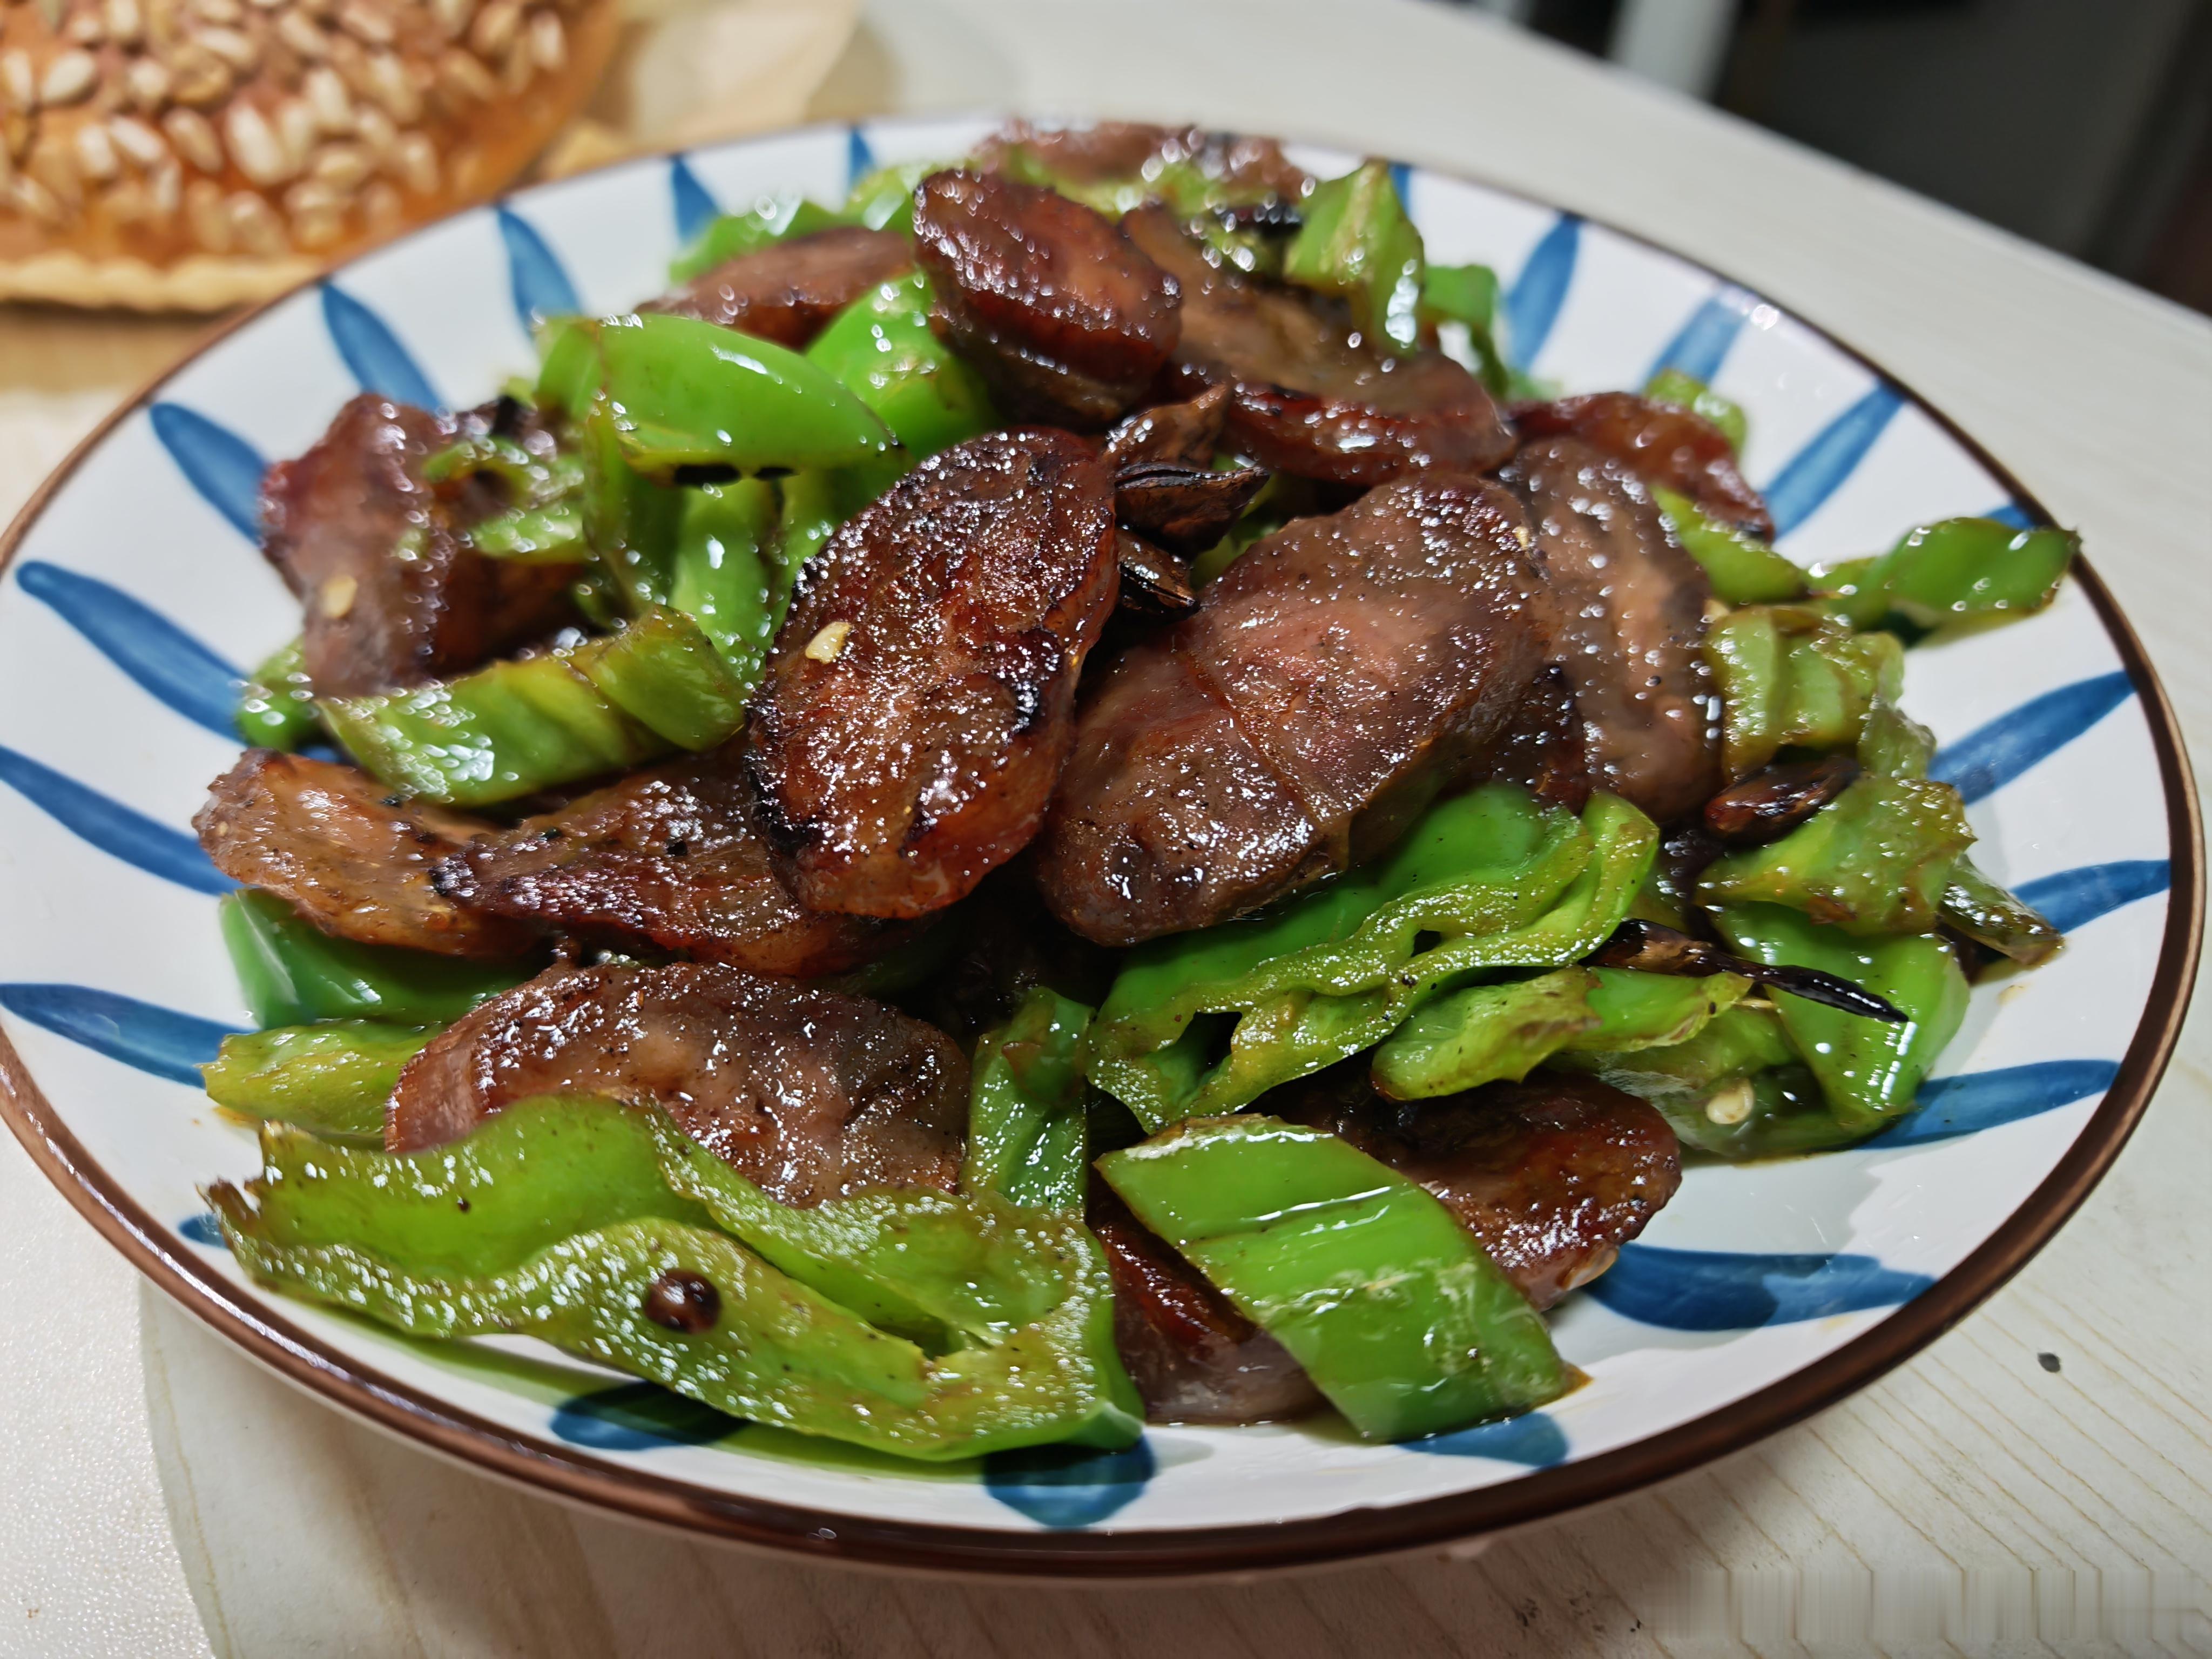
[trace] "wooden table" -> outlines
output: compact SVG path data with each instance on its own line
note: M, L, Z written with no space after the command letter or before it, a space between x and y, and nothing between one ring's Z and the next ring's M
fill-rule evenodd
M2212 1300L2203 1274L2212 1258L2212 1024L2200 1010L2155 1106L2110 1177L2057 1241L1990 1303L1917 1360L1853 1400L1727 1462L1605 1509L1529 1528L1482 1550L1243 1584L1091 1589L900 1578L799 1565L691 1543L519 1495L382 1437L276 1382L149 1293L0 1136L0 1655L124 1656L772 1654L1423 1655L1757 1649L2212 1651ZM1542 44L1413 0L1342 6L1318 0L882 0L815 101L820 114L988 107L1185 118L1323 139L1483 174L1676 245L1831 325L1954 415L2071 523L2142 633L2199 753L2212 753L2212 324L1930 204ZM0 312L0 509L11 509L108 406L189 345L191 326Z

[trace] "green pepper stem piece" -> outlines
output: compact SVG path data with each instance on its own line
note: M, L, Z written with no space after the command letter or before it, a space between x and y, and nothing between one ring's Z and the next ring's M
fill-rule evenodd
M963 1190L994 1193L1012 1203L1044 1210L1080 1212L1085 1196L1087 1138L1084 1045L1093 1010L1040 985L1031 988L1009 1023L979 1037L972 1066L972 1095Z
M1731 605L1764 604L1796 599L1806 594L1806 574L1792 562L1742 530L1707 515L1691 498L1662 486L1652 485L1650 490L1672 533L1705 570L1717 597Z
M1406 355L1417 349L1425 261L1422 238L1400 201L1389 163L1371 159L1347 176L1317 184L1304 200L1303 225L1285 252L1282 276L1286 282L1346 299L1359 331L1382 349Z
M241 688L234 721L240 738L250 745L294 752L322 736L322 721L303 663L301 641L296 639L278 650L258 667Z
M1863 773L1844 793L1788 835L1770 844L1727 854L1707 866L1698 883L1699 901L1710 906L1749 902L1779 902L1858 937L1928 932L1936 925L1954 866L1973 839L1958 791L1948 784Z
M201 1067L206 1092L218 1106L243 1116L301 1127L325 1139L351 1144L381 1145L386 1103L402 1068L442 1027L354 1019L227 1036L220 1045L216 1060Z
M1920 1082L1963 1020L1969 991L1950 945L1933 934L1862 940L1777 904L1742 904L1723 908L1715 918L1719 929L1738 951L1758 961L1814 968L1841 976L1887 1000L1911 1018L1902 1025L1861 1018L1776 991L1772 998L1790 1041L1819 1083L1838 1123L1853 1133L1865 1133L1911 1109Z
M1566 1377L1540 1316L1438 1200L1408 1180L1333 1135L1260 1116L1197 1121L1098 1160L1099 1172L1146 1225L1179 1250L1245 1314L1284 1345L1363 1438L1382 1442L1414 1438L1537 1407L1563 1392Z
M532 964L478 963L392 946L366 945L325 935L273 895L249 889L226 895L217 904L220 926L247 1006L263 1027L296 1026L337 1019L372 1018L399 1024L443 1024L457 1019L478 1003L522 981L537 970Z

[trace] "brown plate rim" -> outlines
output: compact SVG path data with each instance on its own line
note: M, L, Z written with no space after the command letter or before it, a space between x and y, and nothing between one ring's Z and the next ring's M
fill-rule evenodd
M1942 1335L2012 1276L2064 1223L2111 1165L2143 1114L2177 1044L2202 946L2205 897L2201 818L2178 724L2155 671L2106 586L2085 559L2074 570L2122 659L2150 730L2166 801L2172 878L2159 963L2142 1018L2100 1105L2045 1181L1965 1260L1858 1338L1743 1399L1638 1443L1460 1494L1280 1522L1139 1531L994 1529L882 1520L739 1497L619 1465L499 1426L329 1350L282 1316L250 1304L115 1186L63 1123L3 1033L0 1033L0 1112L42 1171L86 1218L162 1291L281 1376L390 1432L532 1491L653 1523L817 1559L908 1569L1089 1579L1230 1575L1391 1553L1520 1525L1625 1494L1743 1449L1868 1385ZM2014 476L1951 418L1866 354L1771 297L1656 240L1465 171L1423 164L1421 169L1576 218L1680 262L1777 309L1908 398L1997 480L2037 524L2055 522ZM192 349L109 414L37 489L0 538L0 574L58 489L112 432L220 342L299 292L295 288L213 326ZM817 123L731 141L738 144L816 131L849 131L852 123ZM887 118L877 124L953 122L948 116ZM598 172L653 162L647 155L627 158ZM419 235L471 207L408 231Z

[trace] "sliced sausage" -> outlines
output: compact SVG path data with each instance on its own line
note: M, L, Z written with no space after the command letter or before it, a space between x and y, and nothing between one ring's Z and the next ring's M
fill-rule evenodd
M684 1132L782 1202L805 1206L872 1187L954 1188L958 1179L968 1103L968 1066L957 1047L934 1028L882 1005L712 964L679 963L659 967L557 968L477 1007L408 1062L386 1110L386 1148L402 1152L454 1140L514 1101L552 1091L586 1092L667 1110Z
M1364 1059L1318 1075L1310 1085L1267 1097L1266 1108L1286 1118L1332 1131L1437 1195L1540 1310L1601 1273L1674 1194L1680 1183L1680 1146L1662 1114L1645 1102L1591 1079L1539 1073L1523 1084L1498 1083L1461 1095L1403 1107L1379 1100L1365 1085Z
M1581 715L1565 671L1555 663L1534 684L1504 729L1470 759L1462 777L1468 784L1494 781L1520 784L1542 800L1579 813L1586 805L1592 786Z
M450 956L492 960L518 957L535 943L532 929L461 908L435 890L432 867L483 824L425 804L399 803L386 785L349 765L254 748L212 785L210 797L192 821L202 846L216 866L238 882L275 893L326 933L366 944L403 946Z
M1513 417L1525 439L1571 434L1626 466L1648 483L1666 487L1690 497L1708 514L1762 538L1771 538L1774 529L1763 497L1742 477L1733 447L1719 428L1692 411L1623 392L1609 392L1514 406Z
M743 331L798 350L811 342L837 313L880 283L913 267L915 252L906 239L896 233L856 227L836 227L762 247L714 267L681 289L640 309L694 318Z
M995 174L951 170L925 178L914 196L915 252L936 287L934 322L951 343L1000 390L1015 410L1044 416L1056 412L1101 427L1129 407L1164 365L1180 333L1177 288L1115 224L1090 208L1054 191Z
M1506 724L1546 665L1540 575L1525 550L1529 531L1516 501L1497 483L1462 475L1427 473L1376 489L1333 517L1298 520L1248 550L1206 590L1194 615L1132 646L1087 690L1071 758L1035 855L1037 877L1054 913L1086 938L1117 946L1228 919L1378 852Z
M1115 1287L1115 1337L1121 1357L1145 1404L1146 1420L1159 1423L1247 1423L1299 1418L1320 1408L1323 1400L1302 1368L1280 1343L1243 1314L1175 1251L1143 1226L1109 1188L1093 1182L1086 1221L1103 1249Z
M1139 181L1158 176L1167 165L1185 164L1240 197L1272 196L1295 202L1310 187L1310 177L1288 160L1274 139L1192 128L1179 129L1125 122L1103 122L1068 128L1040 128L1016 120L986 139L977 150L978 164L992 171L1042 167L1055 177L1079 185Z
M317 696L345 696L395 689L466 671L576 620L568 596L574 568L489 558L470 550L459 534L470 492L442 496L422 482L421 464L480 416L453 420L365 392L346 404L319 443L300 457L272 465L264 481L261 502L264 551L304 605L303 667Z
M763 805L762 823L795 896L810 909L886 917L917 917L955 902L1034 836L1073 738L1073 702L1079 673L1115 602L1116 569L1108 470L1085 443L1067 432L1019 428L987 434L932 457L843 527L808 566L752 708L745 755Z
M1118 471L1147 463L1201 469L1210 467L1224 429L1230 398L1226 385L1210 388L1188 401L1156 404L1128 416L1109 433L1104 447L1107 458Z
M803 977L840 972L873 959L908 935L905 926L805 910L785 889L755 823L750 786L733 744L641 772L552 811L478 837L438 864L433 877L441 892L471 909L618 946L650 945L761 973Z
M1663 824L1697 810L1721 787L1717 699L1701 651L1711 585L1701 566L1670 537L1644 483L1626 468L1577 438L1556 437L1525 446L1501 475L1526 501L1552 594L1549 621L1559 660L1571 685L1583 724L1586 760L1594 782L1622 796Z
M1352 485L1370 486L1425 467L1487 470L1511 453L1512 431L1481 384L1455 360L1430 349L1403 357L1378 351L1356 337L1347 321L1311 295L1253 282L1232 270L1216 268L1164 207L1138 209L1121 222L1132 241L1176 281L1182 293L1182 334L1162 384L1168 395L1188 398L1220 385L1231 392L1226 427L1231 446L1267 469Z

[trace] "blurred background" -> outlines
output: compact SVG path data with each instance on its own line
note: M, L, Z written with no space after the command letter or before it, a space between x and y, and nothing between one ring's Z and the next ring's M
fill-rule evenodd
M1489 14L1614 63L2200 311L2212 314L2212 4L2202 0L1436 0Z

